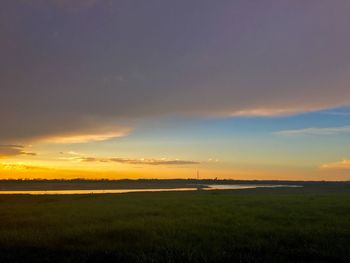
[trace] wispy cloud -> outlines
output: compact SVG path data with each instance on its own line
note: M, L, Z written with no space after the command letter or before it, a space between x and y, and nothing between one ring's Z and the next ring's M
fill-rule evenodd
M36 153L30 152L28 152L24 150L24 146L20 145L0 145L0 158L4 158L20 155L36 156Z
M138 159L134 158L129 158L109 157L105 158L101 157L81 156L78 156L75 152L74 154L68 154L71 156L66 157L62 157L59 159L66 160L82 162L91 162L116 163L125 164L138 165L142 164L143 165L155 165L153 166L160 165L189 165L200 164L200 162L187 160L174 159L160 158L162 159L148 158L150 159L142 158Z
M174 159L176 160L162 159L133 159L115 158L111 158L110 161L119 163L136 164L158 165L186 165L199 164L199 162L193 161L182 160Z
M231 113L226 114L232 116L245 117L267 117L286 116L296 114L303 112L310 112L320 110L317 108L255 108L251 109L248 109L235 111Z
M343 112L337 111L325 111L324 113L329 115L342 116L350 116L350 112L342 111Z
M301 129L287 130L279 131L274 133L274 134L288 136L317 135L332 135L344 133L350 133L350 126L343 126L341 127L328 127L320 128L314 127Z
M13 163L9 162L4 162L6 163L0 163L0 169L3 170L25 170L23 171L30 170L49 170L49 168L47 168L36 166L25 164L27 163L17 162Z
M350 160L344 159L344 160L337 162L330 163L324 164L323 164L319 167L322 169L329 170L350 170Z
M66 144L82 143L102 141L109 140L115 138L127 136L130 133L131 129L126 127L116 127L112 129L105 131L89 131L76 133L56 135L40 139L41 142L53 143Z

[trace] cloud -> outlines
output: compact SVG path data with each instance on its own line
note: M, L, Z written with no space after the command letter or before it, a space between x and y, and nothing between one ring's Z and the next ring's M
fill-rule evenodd
M305 109L299 108L259 108L253 109L255 108L252 109L240 110L232 112L231 114L226 114L229 115L233 116L252 117L265 117L280 116L284 116L296 114L302 112L312 111L316 111L318 109L304 108Z
M23 171L32 170L49 170L51 169L37 166L30 165L23 163L19 162L11 163L4 162L0 163L0 170L25 170Z
M349 170L350 172L350 160L344 159L344 160L337 162L329 163L321 165L320 168L324 170Z
M73 134L68 133L68 134L55 135L47 137L41 138L39 142L54 143L65 144L82 143L93 142L109 140L114 138L123 137L128 135L130 131L130 128L119 128L119 127L114 129L114 131L97 132L89 132Z
M41 4L30 5L23 1L3 0L1 4L0 13L1 32L0 37L0 88L0 142L24 143L49 138L58 141L82 141L99 140L100 131L93 131L93 127L108 127L114 125L129 127L147 118L179 115L186 116L277 116L324 109L350 104L350 54L348 50L350 43L350 1L321 1L317 5L304 1L288 1L268 0L253 5L245 0L227 1L217 4L210 0L203 0L199 6L197 1L141 1L137 6L131 1L54 0L50 1L33 1ZM87 12L76 12L71 16L59 10L81 8ZM102 133L102 139L115 135Z
M325 114L339 116L350 116L350 109L345 107L341 110L336 110L324 111L323 113Z
M49 120L49 116L50 114L45 117L41 114L30 119L25 119L22 123L18 123L17 120L10 117L4 120L5 128L0 130L0 142L2 141L25 144L30 143L49 143L62 144L83 143L109 140L115 138L127 136L131 132L133 128L130 126L116 124L108 118L102 118L98 121L95 117L77 116L73 112L71 115L67 113L66 118L65 116L59 117L54 113L52 113L53 120ZM20 126L24 128L21 130L14 130L10 131L8 127L17 127ZM46 123L38 117L48 118Z
M156 165L188 165L199 164L199 162L194 161L176 160L178 159L173 160L163 159L133 159L115 158L111 158L110 161L119 163L132 164L137 164Z
M316 128L309 128L290 130L286 130L275 132L275 134L287 136L292 136L311 135L332 135L344 133L350 133L350 126L343 126L341 127L336 127Z
M6 158L14 156L21 155L35 156L36 154L32 152L28 152L24 150L24 146L20 145L0 145L0 158Z
M142 158L138 159L122 158L112 157L108 158L94 157L79 156L77 153L71 154L68 153L69 157L62 157L59 159L67 160L83 162L100 162L107 163L105 162L114 163L126 164L137 165L141 164L146 165L155 165L153 166L162 165L191 165L200 164L200 162L194 161L183 160L175 159L168 159L164 158L160 159L148 159Z

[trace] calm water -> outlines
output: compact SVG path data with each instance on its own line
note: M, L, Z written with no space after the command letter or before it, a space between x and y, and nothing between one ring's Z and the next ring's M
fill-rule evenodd
M237 185L207 185L208 188L204 189L207 190L233 190L244 189L263 188L269 188L288 187L301 187L303 186L293 185L239 185L235 184Z
M100 190L102 189L94 190L31 190L9 191L0 191L0 194L21 194L42 195L46 195L44 194L53 195L59 195L80 194L98 194L117 193L121 193L142 192L157 192L178 191L193 191L198 189L196 188L170 188L168 189L114 189Z
M4 190L0 192L0 194L20 194L41 195L58 195L81 194L100 194L117 193L121 194L121 193L144 192L159 192L182 191L193 191L198 190L198 188L168 188L164 189L114 189L100 190L102 189L94 190L30 190L8 191ZM302 187L295 185L206 185L206 187L199 189L203 190L234 190L243 189L264 188L289 187Z

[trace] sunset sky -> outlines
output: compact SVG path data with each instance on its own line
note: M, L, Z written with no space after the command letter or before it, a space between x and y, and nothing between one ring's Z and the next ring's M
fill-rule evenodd
M194 178L198 169L202 178L304 180L350 180L350 0L235 0L18 0L2 0L0 4L0 178L78 178Z

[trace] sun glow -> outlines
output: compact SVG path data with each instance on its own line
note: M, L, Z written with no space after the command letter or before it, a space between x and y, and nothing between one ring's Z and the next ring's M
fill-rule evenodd
M8 170L23 171L31 169L35 169L37 167L32 166L29 164L25 162L5 162L1 163L1 168L4 170Z

